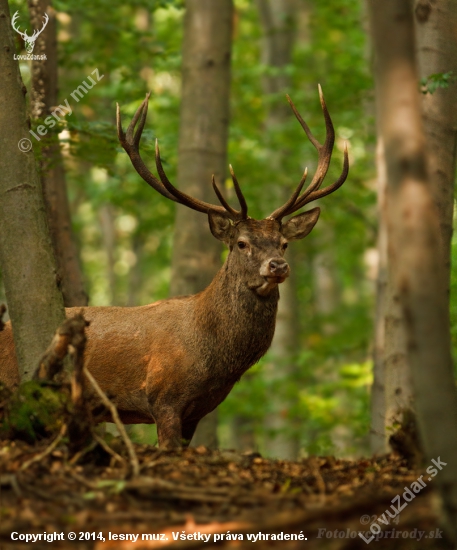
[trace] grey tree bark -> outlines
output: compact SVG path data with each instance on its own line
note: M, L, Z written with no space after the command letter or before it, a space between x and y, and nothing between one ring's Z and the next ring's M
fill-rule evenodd
M55 253L65 306L70 307L87 305L88 301L84 288L82 273L78 253L71 226L71 217L66 184L65 172L59 143L56 137L50 139L46 137L47 143L42 150L41 180L44 196L48 225ZM58 104L58 67L57 44L57 24L55 11L50 0L28 0L31 22L34 28L41 28L45 12L49 17L49 21L45 29L36 40L34 54L46 55L47 60L32 60L32 83L31 102L33 118L47 118Z
M224 184L227 164L227 145L229 114L231 51L233 12L232 0L187 0L184 24L182 80L177 186L186 193L209 202L215 201L210 179L213 173L218 184ZM221 264L221 246L210 233L206 217L190 209L177 206L172 260L171 295L193 294L202 290L210 283ZM215 411L202 420L193 439L192 445L203 444L210 447L217 447L217 412Z
M386 346L385 319L388 285L387 223L386 225L385 193L387 184L384 151L384 146L381 136L378 136L376 154L377 180L378 230L377 242L378 260L378 271L376 285L376 299L374 329L373 364L373 382L371 390L371 417L370 446L373 453L381 454L387 452L387 445L385 425L385 397L386 393L385 380L385 352Z
M279 390L271 395L270 404L271 411L265 418L266 429L270 432L265 441L265 450L270 455L286 459L296 459L299 449L299 437L292 431L296 428L291 412L295 403L293 397L284 394L285 383L296 370L296 355L299 348L299 322L294 264L294 251L292 247L288 252L288 261L291 266L291 276L281 285L275 334L270 351L271 362L266 364L265 375L271 387L275 387ZM280 70L273 76L264 76L263 85L265 95L276 95L278 100L271 102L265 125L265 131L271 138L272 152L269 161L272 170L276 175L275 183L280 187L282 194L279 201L286 201L291 192L290 179L280 176L284 174L283 163L288 153L275 137L292 115L289 106L284 99L290 88L290 79L284 69L290 64L295 40L297 5L296 0L256 0L263 30L263 63Z
M26 111L25 94L26 90L21 77L18 64L13 56L16 51L12 33L10 14L7 0L0 0L0 73L2 77L0 94L0 263L10 315L20 372L22 380L30 379L43 353L49 344L57 328L65 317L62 295L56 282L56 266L45 218L41 186L33 151L23 152L19 147L20 140L33 139L29 132L29 122ZM23 149L27 149L28 142L21 141Z
M408 359L410 364L420 431L428 460L440 458L446 464L436 476L435 481L440 491L450 534L457 540L457 396L454 383L448 317L448 303L445 292L446 276L442 252L442 237L439 212L435 205L431 182L427 168L427 149L422 121L421 102L417 89L418 75L416 64L412 4L403 0L383 0L383 2L369 2L369 10L376 62L375 73L377 84L377 114L385 147L387 174L387 193L389 265L405 322Z
M457 136L457 104L456 99L457 83L453 82L447 89L438 89L432 94L422 95L422 109L427 149L428 170L433 197L440 214L440 227L442 239L442 252L446 284L444 291L449 296L451 256L450 252L453 224L454 194ZM416 47L420 78L427 77L433 74L452 72L457 79L457 3L452 0L443 0L435 2L415 0L415 19Z
M386 215L380 201L380 231L379 250L381 262L380 279L378 286L378 303L384 300L383 313L378 310L375 361L375 379L372 404L372 447L375 452L387 451L388 429L394 422L402 420L403 411L411 407L413 396L409 363L407 358L405 324L397 295L388 276L382 248L388 241L382 236L386 231ZM457 104L455 100L456 83L445 89L439 89L432 94L423 95L422 112L427 145L427 156L429 179L434 200L439 212L441 236L441 250L445 281L443 292L449 297L451 255L450 251L453 213L457 120ZM415 0L414 5L416 49L420 78L434 74L452 72L457 76L457 40L455 30L457 26L457 4L449 0L437 3L426 0ZM382 171L379 167L384 161L382 157L378 163L378 178ZM385 291L382 296L382 279L385 273ZM384 432L381 432L380 418L384 419ZM379 340L384 339L381 353ZM384 192L380 189L381 200ZM382 388L382 398L378 392Z
M374 365L374 380L372 390L371 415L372 419L371 432L371 448L374 453L383 453L389 450L389 437L402 421L405 413L413 408L413 394L410 365L408 361L406 328L397 288L394 284L389 267L388 240L387 179L384 145L380 129L378 129L377 163L378 181L378 207L379 223L377 244L379 259L375 320Z

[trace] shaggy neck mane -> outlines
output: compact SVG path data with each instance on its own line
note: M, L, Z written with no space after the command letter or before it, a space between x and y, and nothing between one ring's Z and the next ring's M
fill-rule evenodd
M216 345L219 352L214 367L225 371L238 378L264 355L270 346L274 334L279 293L278 288L274 289L268 297L259 296L255 291L248 288L240 275L230 265L230 255L209 286L202 292L196 295L195 321L200 330L203 345L207 344Z

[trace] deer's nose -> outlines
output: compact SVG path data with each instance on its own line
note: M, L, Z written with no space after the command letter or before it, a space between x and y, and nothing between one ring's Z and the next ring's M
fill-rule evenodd
M269 262L269 270L272 276L283 276L289 273L289 266L287 262L282 258L278 258L276 259L271 259Z

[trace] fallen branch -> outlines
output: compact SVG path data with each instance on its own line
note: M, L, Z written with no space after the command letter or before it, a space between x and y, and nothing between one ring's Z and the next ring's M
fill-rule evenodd
M126 431L124 426L119 417L117 409L113 403L108 398L87 368L82 369L94 389L104 404L109 410L113 420L116 425L123 440L127 448L130 459L131 470L134 477L138 476L140 472L139 462L132 443Z

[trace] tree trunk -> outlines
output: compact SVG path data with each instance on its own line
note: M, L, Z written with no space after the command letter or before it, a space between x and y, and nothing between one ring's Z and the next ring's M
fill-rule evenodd
M65 306L69 307L88 305L87 295L84 290L82 274L77 249L72 232L70 211L67 193L65 174L59 143L57 135L47 139L47 143L43 148L41 181L44 195L48 225L55 253ZM49 21L45 29L36 40L34 54L46 55L47 60L32 60L32 86L31 101L33 118L47 118L58 104L58 70L56 14L51 4L51 0L28 0L32 26L37 29L41 27L45 12L49 17Z
M58 327L65 317L62 296L56 282L56 266L46 224L41 187L33 151L23 152L18 147L20 140L33 139L29 131L25 99L26 90L22 81L18 64L13 57L15 50L8 4L7 0L0 0L0 72L2 79L0 90L0 263L12 325L17 357L22 381L30 379L40 359ZM23 147L31 142L22 141Z
M389 264L405 323L408 359L410 364L420 431L428 460L440 458L447 465L436 474L435 482L440 490L449 527L456 539L457 513L457 398L453 376L448 315L448 303L444 292L446 277L443 262L441 233L438 210L435 205L427 170L425 142L415 60L414 26L411 3L403 0L384 0L384 2L368 2L376 60L375 73L377 84L377 114L385 147L387 174L387 193Z
M182 74L183 78L179 143L177 186L185 193L209 202L215 202L210 176L215 175L216 182L223 185L225 180L229 113L231 48L233 9L232 0L187 0L184 24L183 55ZM200 213L177 206L172 262L171 295L195 294L208 286L221 264L221 245L210 233L206 217ZM204 444L212 447L216 446L217 413L213 412L201 421L192 444Z
M385 202L386 180L384 150L382 138L378 136L376 155L377 177L378 230L377 242L378 258L378 269L376 285L376 299L374 329L373 364L373 382L371 390L371 417L370 446L373 453L380 454L387 452L387 444L385 426L385 398L386 394L385 379L385 353L386 345L385 322L385 314L387 307L388 278L387 233Z
M409 364L407 358L405 324L399 302L399 298L386 274L385 293L381 297L382 283L378 283L378 302L384 300L383 314L377 316L377 340L383 335L384 340L382 354L379 348L379 340L376 346L372 408L373 452L387 451L387 441L392 424L402 420L404 410L410 408L413 399ZM442 242L441 250L446 282L442 289L449 300L452 223L453 217L456 138L457 124L456 84L446 89L438 89L435 93L423 95L422 110L427 146L428 172L434 201L438 208ZM415 26L417 42L417 55L421 78L440 73L452 72L457 76L457 43L454 30L457 25L457 5L450 1L435 3L423 0L415 0ZM386 231L386 218L381 207L380 230L380 246L388 246L381 234ZM381 260L380 278L387 272L382 265L384 252L378 247ZM381 434L379 421L382 416L386 430ZM382 384L383 396L378 393ZM378 161L378 174L381 174Z
M106 274L109 285L110 305L118 305L116 287L115 259L116 245L116 228L115 228L113 208L111 204L105 203L99 209L99 219L103 243L106 254Z
M288 261L291 266L291 277L281 286L275 334L270 351L271 362L266 365L265 375L270 388L276 387L278 391L272 393L270 401L270 411L265 420L266 428L272 434L267 436L265 443L266 452L279 458L296 459L299 449L299 439L294 430L294 422L291 414L294 404L294 399L288 396L286 389L291 377L296 370L295 361L299 343L299 322L296 285L293 268L294 260L294 252L292 248L288 253ZM295 40L295 20L297 12L295 0L257 0L260 18L263 30L263 63L280 70L273 76L264 76L263 85L265 95L287 93L290 87L290 79L284 69L290 64ZM283 166L287 153L277 135L291 115L291 110L282 96L271 105L265 124L266 135L270 137L272 155L268 161L274 174L284 174ZM279 181L274 181L282 190L281 198L285 203L291 192L288 182L282 181L279 175Z
M375 319L374 374L371 414L372 418L371 445L373 453L383 453L389 450L388 440L393 431L393 427L401 423L405 412L412 408L413 396L411 375L407 352L406 330L402 311L397 290L392 279L389 267L388 242L387 179L384 146L382 137L378 128L377 168L378 176L378 212L379 218L378 241L379 266L378 271L376 312Z
M456 99L457 85L454 81L447 89L438 89L432 94L423 95L422 109L427 149L428 170L433 197L439 211L443 261L444 265L446 285L443 289L449 299L451 256L451 243L453 223L454 193L457 135L457 104ZM415 23L417 54L420 78L427 77L433 74L453 72L454 78L457 78L457 3L453 0L443 0L435 2L415 0Z

